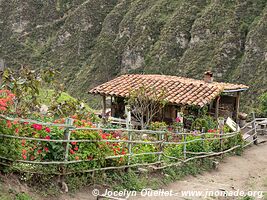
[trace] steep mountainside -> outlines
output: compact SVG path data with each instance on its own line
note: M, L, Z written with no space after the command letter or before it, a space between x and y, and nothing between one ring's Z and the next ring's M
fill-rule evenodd
M267 91L267 0L74 0L20 0L14 1L0 0L0 57L4 58L8 66L17 67L21 65L29 65L34 67L53 66L61 70L64 82L71 93L77 96L88 97L86 91L93 86L106 81L121 73L159 73L201 78L204 71L211 70L215 73L216 80L245 83L252 87L246 98L246 104L251 105L260 93Z

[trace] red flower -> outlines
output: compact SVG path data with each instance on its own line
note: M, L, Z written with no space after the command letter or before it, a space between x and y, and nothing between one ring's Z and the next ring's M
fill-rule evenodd
M24 155L28 152L24 149L22 151L23 156Z
M101 135L102 139L107 139L107 136L104 134Z
M26 142L26 140L22 140L21 142L22 146L25 146Z
M37 130L42 130L43 126L42 128L42 125L38 124L33 124L32 127Z
M51 132L51 129L48 127L46 127L45 130L48 134L49 133Z
M35 159L36 158L32 155L30 158L31 161Z
M27 156L26 155L22 155L23 159L26 160L27 158Z
M0 106L3 107L7 107L7 103L2 99L0 99Z
M79 151L77 150L79 149L77 145L74 149L75 151Z
M75 154L75 152L71 149L70 148L70 153L73 154Z
M6 107L0 106L0 110L2 111L6 111L7 110Z
M75 156L75 160L79 160L79 157L77 156Z
M50 140L50 136L46 136L45 139Z
M42 152L42 150L40 149L36 152L39 154L43 153Z
M15 131L17 133L19 133L19 128L16 128Z
M123 156L124 154L125 156L126 152L124 150L121 152Z
M47 147L44 147L44 149L47 153L49 150Z
M10 128L12 127L12 125L11 121L8 120L7 123L7 127Z
M78 143L76 142L71 142L72 145L76 145Z

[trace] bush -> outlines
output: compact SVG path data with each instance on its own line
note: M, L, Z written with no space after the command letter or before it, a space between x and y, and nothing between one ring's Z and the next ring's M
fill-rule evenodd
M264 116L266 117L267 115L267 93L265 93L261 95L259 99L260 101L260 113Z

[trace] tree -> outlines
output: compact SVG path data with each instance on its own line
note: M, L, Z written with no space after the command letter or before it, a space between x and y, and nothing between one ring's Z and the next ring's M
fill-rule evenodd
M157 90L154 88L143 86L139 88L131 91L128 99L127 102L131 109L131 112L134 116L138 122L140 122L142 129L143 129L147 128L150 123L155 115L164 107L166 103L164 99L165 99L165 94L164 89Z
M267 93L265 93L261 95L259 99L260 101L260 111L262 115L266 117L267 115Z

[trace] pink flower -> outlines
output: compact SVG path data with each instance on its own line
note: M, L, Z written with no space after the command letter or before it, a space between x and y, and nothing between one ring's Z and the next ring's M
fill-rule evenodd
M72 145L76 145L78 143L76 142L71 142Z
M77 150L79 149L77 145L74 149L75 151L79 151Z
M176 119L177 124L178 123L182 121L181 120L178 116Z
M44 147L44 151L48 152L50 150L46 147Z
M48 127L46 127L45 130L48 134L49 133L51 132L51 129Z
M37 124L33 124L32 127L37 130L42 130L43 126L42 128L42 125Z
M46 136L45 139L50 140L50 136Z

